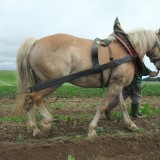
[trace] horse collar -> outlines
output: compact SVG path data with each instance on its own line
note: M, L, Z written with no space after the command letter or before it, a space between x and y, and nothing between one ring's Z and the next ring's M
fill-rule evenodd
M115 30L115 33L113 34L117 40L126 50L131 57L133 61L135 68L135 74L143 73L143 72L145 68L145 66L140 56L137 52L135 48L131 42L130 41L127 34L121 31Z

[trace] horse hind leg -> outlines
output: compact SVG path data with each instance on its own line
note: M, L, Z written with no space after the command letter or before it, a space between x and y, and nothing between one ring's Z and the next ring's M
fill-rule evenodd
M40 133L44 136L47 136L49 134L52 127L53 116L52 118L52 116L47 109L44 103L43 98L49 95L53 92L58 88L61 86L59 85L60 86L56 86L46 89L42 90L38 92L33 92L30 97L30 98L36 105L38 110L43 117L43 119L41 121L40 129L42 133Z
M46 108L43 101L42 94L39 93L41 92L35 92L31 94L30 97L29 97L32 104L36 104L36 107L40 113L43 117L43 119L41 121L40 131L36 126L36 122L34 114L34 110L35 110L33 106L28 108L27 112L28 118L29 124L28 122L29 127L33 132L33 137L40 137L46 135L47 132L48 134L52 126L52 123L53 119L51 115Z
M41 121L41 130L46 137L48 134L49 134L52 127L52 124L53 118L45 106L44 101L41 101L38 105L38 109L40 113L43 117L43 119Z
M25 110L27 111L28 121L27 128L27 132L28 134L32 133L33 137L37 137L37 136L41 135L41 132L38 128L36 124L35 113L35 107L33 102L30 98L30 96L27 96L25 102Z

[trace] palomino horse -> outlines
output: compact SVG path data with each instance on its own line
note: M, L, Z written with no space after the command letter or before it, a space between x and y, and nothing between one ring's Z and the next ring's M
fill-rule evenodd
M28 131L32 132L33 136L37 136L50 130L52 126L52 122L53 118L46 108L44 103L43 98L50 94L62 85L51 86L52 87L35 92L29 93L24 93L25 89L36 84L57 78L88 69L88 68L92 68L91 55L91 49L94 41L89 39L84 39L69 35L65 34L56 34L37 40L35 38L31 38L25 41L20 48L17 57L18 85L19 85L18 92L22 92L17 97L17 102L16 113L24 108L27 112L28 120ZM119 103L120 108L123 114L124 122L125 125L129 130L134 131L139 128L133 123L128 114L124 101L122 94L122 90L125 86L129 85L133 78L135 71L134 63L130 61L117 66L113 68L107 69L103 71L104 77L104 84L108 83L107 91L104 96L100 105L97 110L96 114L89 126L89 130L88 137L93 138L98 135L96 133L96 128L99 120L101 116L105 111L110 103L113 101L115 97L118 97ZM147 52L147 55L157 68L159 71L160 67L160 49L159 33L149 30L139 29L134 30L134 31L127 33L134 44L137 50L139 50L142 60ZM96 73L91 75L79 78L75 80L70 81L70 83L78 86L85 87L99 87L101 83L100 82L100 73ZM112 58L117 59L121 58L127 55L126 51L112 35L107 38L112 41L110 44L110 48L112 51ZM102 64L108 63L110 60L109 51L107 47L100 46L98 51L99 53L99 63ZM36 107L38 109L43 118L41 122L41 130L36 126L35 112Z

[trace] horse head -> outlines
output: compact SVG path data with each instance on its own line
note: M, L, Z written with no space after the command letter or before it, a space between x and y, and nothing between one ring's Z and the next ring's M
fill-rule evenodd
M157 70L160 70L160 29L159 29L155 32L156 36L155 35L156 39L154 42L153 46L148 50L146 54L150 59L151 62L156 66Z

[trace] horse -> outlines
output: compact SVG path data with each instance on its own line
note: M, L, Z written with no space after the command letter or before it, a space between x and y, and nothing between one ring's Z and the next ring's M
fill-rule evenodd
M24 92L26 88L30 87L42 82L65 76L85 70L92 67L91 56L91 50L94 40L77 37L65 34L55 34L44 37L40 39L32 38L27 39L20 47L18 52L16 61L17 65L18 90L17 101L15 110L17 113L25 109L28 117L27 131L32 133L33 137L49 133L51 129L53 118L47 109L43 100L46 97L63 85L59 84L39 91L34 91L30 93ZM107 84L107 90L105 93L93 119L89 125L88 138L93 139L97 136L96 129L101 116L107 109L110 103L117 97L118 97L119 106L123 116L125 127L132 131L137 131L138 127L133 122L128 114L122 94L122 89L130 84L135 73L135 67L133 61L129 61L115 67L107 69L103 71L104 83ZM136 48L139 52L141 58L143 59L145 55L149 57L159 71L160 67L160 32L140 28L126 33L127 34ZM96 73L91 75L86 76L70 81L69 83L82 87L89 88L97 88L101 85L100 78L100 73ZM111 35L107 37L111 42L109 46L112 51L112 58L115 60L128 55L127 51L120 44L115 37L115 36ZM108 47L100 46L98 50L98 57L100 65L110 62L109 50ZM41 121L41 129L37 127L36 123L35 114L36 108L43 117Z

